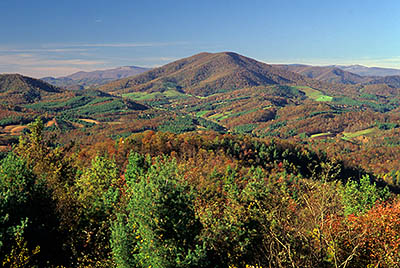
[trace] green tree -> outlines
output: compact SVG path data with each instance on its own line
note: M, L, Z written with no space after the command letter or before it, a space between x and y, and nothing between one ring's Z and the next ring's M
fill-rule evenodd
M341 192L344 205L344 212L346 215L353 214L357 214L365 212L375 205L377 201L382 201L386 200L389 196L389 191L387 187L383 188L378 188L370 179L369 175L363 175L359 182L355 181L348 181Z
M128 186L128 195L126 215L119 215L117 221L113 224L112 241L114 259L119 267L152 267L156 268L181 267L205 267L205 250L199 239L201 225L195 214L193 203L193 197L190 193L190 189L183 183L177 170L177 165L173 159L165 158L157 158L153 164L146 171L144 158L134 154L130 158L129 164L125 174Z
M40 265L44 265L48 262L55 264L61 264L65 262L61 234L59 231L59 223L54 203L44 181L37 178L27 164L25 160L11 153L7 157L0 162L0 256L4 256L12 250L15 246L15 242L25 244L33 251L33 247L40 246L40 253L33 259Z
M77 179L75 187L76 191L76 198L80 207L79 212L80 216L79 225L79 240L76 250L80 252L82 256L81 261L87 265L93 262L106 260L111 251L109 243L110 235L110 222L114 216L114 209L119 202L120 192L118 187L119 173L114 160L110 160L102 156L98 156L93 159L90 167L84 170L81 176Z
M17 155L25 162L27 167L32 173L36 177L36 181L40 181L40 185L44 188L51 201L46 207L55 210L48 215L57 214L57 222L53 228L57 227L62 235L58 238L57 242L63 244L63 248L73 250L70 246L74 245L75 233L80 216L77 210L78 206L75 194L74 185L77 173L74 155L69 156L68 152L71 146L57 147L52 144L45 138L43 121L38 117L35 121L28 125L28 131L23 134L20 138L19 144L15 147L14 152ZM65 250L58 258L62 257L66 259L72 258L72 253ZM41 254L45 253L44 247L41 247Z

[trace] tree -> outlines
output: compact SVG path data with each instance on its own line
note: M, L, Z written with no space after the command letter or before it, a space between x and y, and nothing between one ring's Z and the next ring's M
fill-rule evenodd
M61 236L59 229L59 222L54 203L44 181L37 178L27 164L25 160L11 153L7 157L0 162L0 256L4 256L8 253L15 253L14 247L21 248L21 245L25 247L27 243L29 250L33 250L40 245L40 254L34 257L33 261L42 266L49 262L53 264L62 264L65 262Z
M145 165L150 162L137 154L131 154L125 176L128 186L127 192L126 215L118 215L117 220L113 225L112 236L113 255L118 267L152 267L156 268L189 267L205 267L205 251L202 244L199 240L201 225L195 214L193 206L193 197L190 193L190 189L181 182L175 161L168 158L157 158L153 164L149 166L147 172Z
M101 262L107 259L111 251L109 243L110 237L110 222L114 216L114 209L117 205L119 201L120 193L118 185L119 173L114 160L110 160L102 156L97 156L92 161L91 166L85 169L80 177L77 179L75 187L76 191L76 198L80 207L79 212L79 227L77 246L77 250L82 256L80 261L87 265L93 262Z
M400 204L398 201L392 202L388 202L378 204L371 209L362 214L357 215L351 214L345 217L333 217L327 220L326 226L330 228L327 238L331 239L331 252L335 260L336 267L380 267L387 268L400 266Z
M378 201L382 201L386 200L389 196L389 191L387 187L382 189L377 187L370 179L369 175L363 175L359 182L355 181L348 181L344 187L342 191L342 195L344 206L344 211L346 215L353 214L357 214L362 213L370 209Z

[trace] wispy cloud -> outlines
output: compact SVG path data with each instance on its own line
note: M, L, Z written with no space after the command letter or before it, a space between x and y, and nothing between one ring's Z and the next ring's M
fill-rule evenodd
M50 65L72 65L76 66L89 65L93 65L104 64L104 61L89 60L75 59L45 59L38 57L34 55L26 54L18 54L16 55L0 55L0 65L9 65L11 64L25 66Z
M91 71L90 70L98 69L107 64L107 62L99 60L70 59L59 58L53 59L33 54L11 54L1 55L0 53L0 72L16 72L39 78L45 76L64 76L64 75L83 70Z
M81 48L12 48L0 47L0 53L20 53L27 52L46 53L56 53L75 52L82 52L89 51L89 49Z
M140 47L160 47L171 46L188 45L189 43L190 42L182 41L178 41L176 42L143 42L121 43L75 43L67 44L69 43L61 44L48 44L43 46L45 47L49 47L49 48L53 47L68 48L90 48L103 47L118 48L122 48L127 47L125 48Z
M135 53L135 48L150 48L182 46L189 44L190 42L178 41L176 42L150 42L88 43L63 43L43 44L31 47L17 46L0 46L0 72L16 72L34 77L55 76L64 76L79 71L90 71L126 65L138 65L148 67L155 67L177 59L174 57L167 57L163 56L157 57L138 57ZM130 49L134 50L126 57L122 57L119 49ZM111 48L108 50L104 49ZM111 52L116 51L116 53Z
M140 58L141 60L148 61L157 61L155 62L164 61L173 61L179 59L175 57L143 57L145 58Z
M43 44L37 47L18 47L0 46L0 53L22 53L26 52L39 53L55 53L78 52L86 52L96 48L124 48L147 47L161 47L176 46L187 45L191 43L184 41L178 41L176 42L138 42L116 43L61 43L47 44ZM96 22L101 22L101 20L96 20Z
M0 44L0 73L5 72L15 72L35 77L54 76L65 76L73 72L82 71L90 71L128 65L134 65L146 67L156 67L178 59L165 54L165 51L177 51L191 44L190 42L184 41L160 41L158 42L91 42L51 43L32 45L10 45ZM95 18L95 23L102 23L102 18ZM143 54L145 49L148 53L147 56Z

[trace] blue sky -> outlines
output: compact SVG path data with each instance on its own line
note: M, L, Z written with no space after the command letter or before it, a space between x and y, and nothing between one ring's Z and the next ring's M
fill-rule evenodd
M338 0L334 1L314 0L213 0L155 0L151 1L121 0L58 0L0 0L0 73L20 73L36 77L67 75L80 70L85 71L131 65L151 67L159 66L177 59L205 51L212 52L233 51L267 63L304 63L318 65L341 64L359 64L374 66L400 68L400 0Z

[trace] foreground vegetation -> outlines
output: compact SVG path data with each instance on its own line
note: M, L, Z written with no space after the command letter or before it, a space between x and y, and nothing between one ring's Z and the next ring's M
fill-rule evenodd
M148 131L117 140L105 139L89 146L80 145L56 146L54 140L45 139L42 120L35 120L11 152L0 161L0 261L4 267L248 267L400 267L400 201L394 192L396 188L383 187L383 183L363 170L287 142L276 139L263 139L209 132L202 134L193 133L177 134Z

